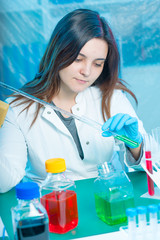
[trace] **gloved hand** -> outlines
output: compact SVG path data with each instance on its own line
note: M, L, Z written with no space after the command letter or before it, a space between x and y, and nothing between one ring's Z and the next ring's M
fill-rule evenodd
M117 114L110 118L104 123L102 127L102 132L103 130L102 136L107 137L112 136L112 132L111 134L107 129L116 133L120 135L122 135L126 136L132 140L138 142L139 144L141 143L143 139L142 136L138 130L138 121L136 118L129 116L131 115L120 113ZM128 144L125 145L129 146L127 147L134 148Z

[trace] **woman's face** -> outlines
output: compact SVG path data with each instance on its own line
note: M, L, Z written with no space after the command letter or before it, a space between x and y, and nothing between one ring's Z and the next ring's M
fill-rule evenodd
M65 93L66 94L70 94L77 95L77 94L93 84L100 75L103 69L104 63L107 56L108 50L108 46L106 42L104 40L96 38L93 38L87 42L81 50L77 58L72 64L65 68L61 70L60 70L59 74L61 81L60 91Z

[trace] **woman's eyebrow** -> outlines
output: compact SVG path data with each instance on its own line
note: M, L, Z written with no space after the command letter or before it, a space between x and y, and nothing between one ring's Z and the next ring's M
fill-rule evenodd
M86 55L85 55L81 53L78 54L78 55L83 57L86 58L87 58ZM105 61L107 59L103 58L98 58L94 60L101 60Z

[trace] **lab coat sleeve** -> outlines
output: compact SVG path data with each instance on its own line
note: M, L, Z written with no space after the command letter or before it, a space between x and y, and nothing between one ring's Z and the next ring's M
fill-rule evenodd
M144 145L142 141L142 145L140 155L138 160L135 160L130 151L128 147L126 147L126 162L125 162L127 166L133 168L135 170L139 170L143 171L144 170L141 166L141 163L144 156Z
M12 108L10 106L9 108L3 125L0 129L0 192L3 193L8 191L17 184L19 183L25 174L25 169L27 161L27 149L24 137L22 132L20 128L17 123L17 117Z

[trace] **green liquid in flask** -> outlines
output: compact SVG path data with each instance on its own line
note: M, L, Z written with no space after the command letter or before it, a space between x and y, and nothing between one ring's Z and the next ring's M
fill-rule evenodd
M134 207L134 198L125 198L127 199L118 198L111 201L108 201L106 197L103 198L103 197L96 194L95 195L95 203L97 215L100 219L109 225L114 225L122 223L127 221L126 210L127 208ZM112 192L110 196L111 198L112 196Z

